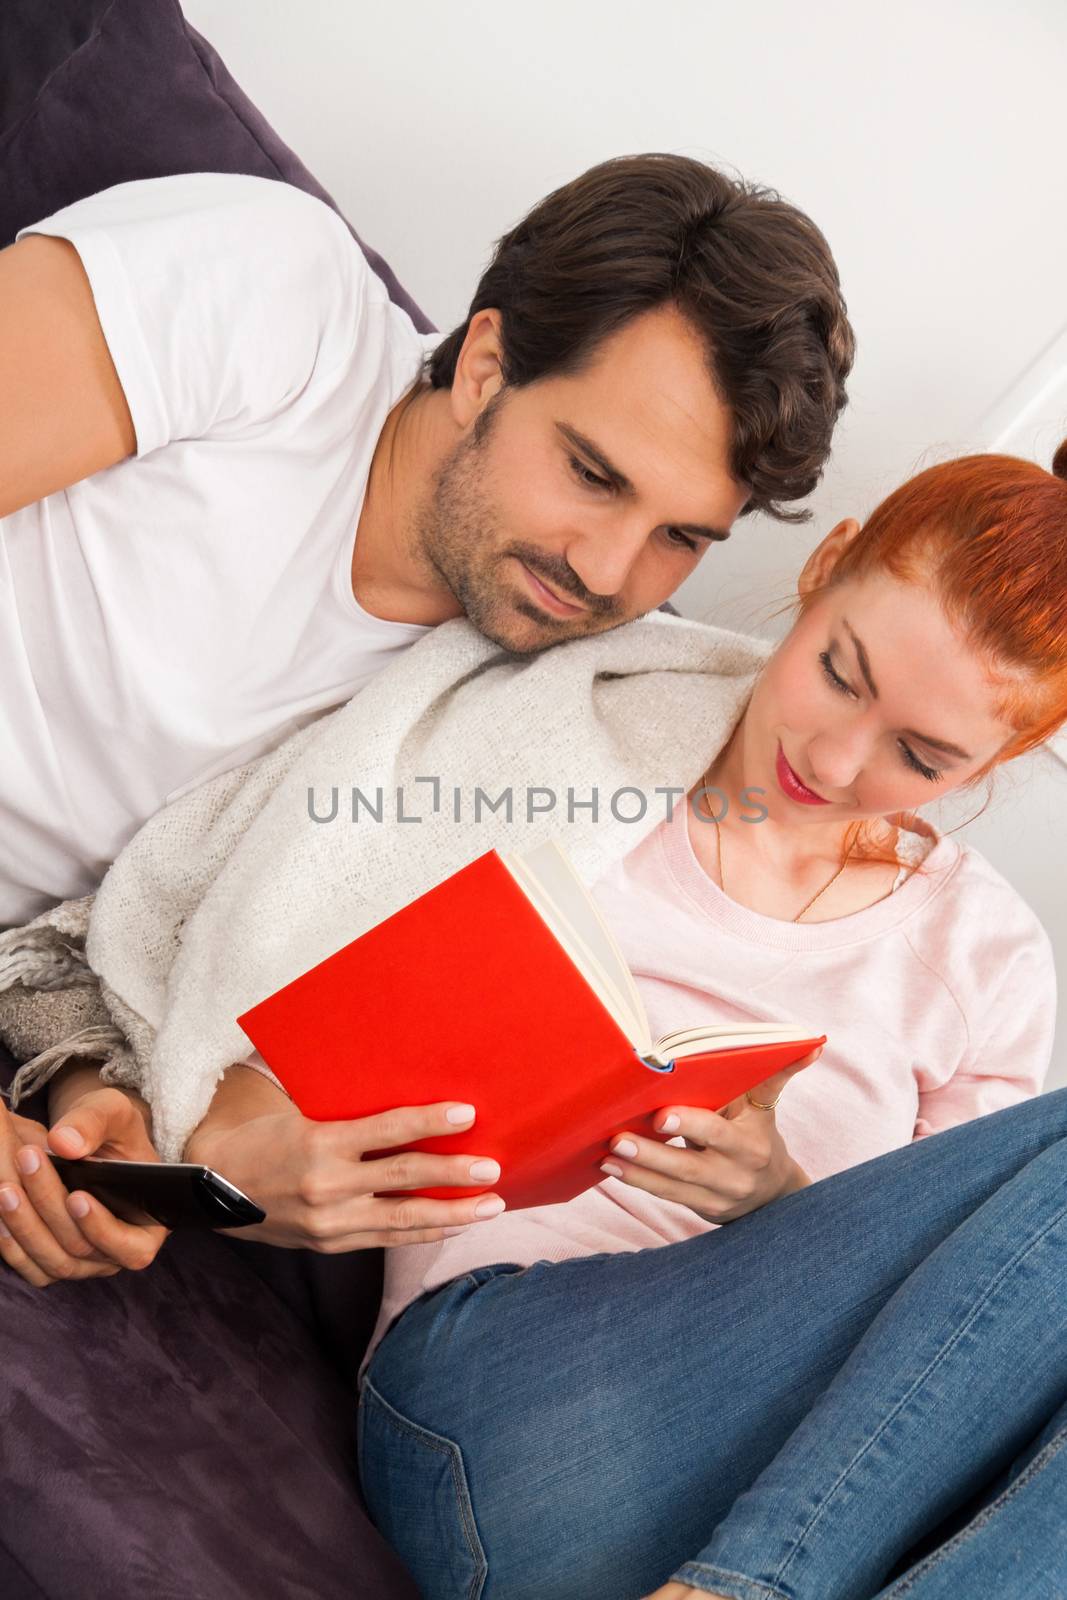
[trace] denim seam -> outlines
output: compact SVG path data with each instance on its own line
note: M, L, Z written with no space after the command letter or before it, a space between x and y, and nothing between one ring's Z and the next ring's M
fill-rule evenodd
M793 1547L774 1575L773 1582L781 1580L796 1557L804 1541L827 1510L834 1496L861 1461L896 1418L905 1405L914 1397L967 1331L1005 1281L1052 1230L1067 1217L1067 1206L1063 1206L1046 1224L1037 1235L1029 1240L1001 1269L971 1310L969 1315L952 1334L877 1429L855 1454L815 1509L808 1522L793 1542Z
M1054 1436L1029 1464L995 1500L981 1510L970 1523L905 1574L882 1596L880 1600L894 1600L911 1592L918 1580L935 1569L937 1565L979 1533L1067 1444L1067 1427Z
M413 1422L389 1404L367 1377L364 1382L364 1390L369 1392L385 1413L385 1420L398 1432L412 1434L436 1452L445 1454L448 1459L460 1514L460 1520L472 1557L480 1568L467 1591L467 1600L479 1600L483 1590L488 1571L488 1562L474 1519L460 1446L445 1436L436 1434Z
M702 1584L709 1579L715 1586L714 1593L722 1593L725 1600L793 1600L792 1596L778 1588L721 1567L714 1567L699 1561L687 1561L672 1576L672 1581L688 1583L698 1579Z

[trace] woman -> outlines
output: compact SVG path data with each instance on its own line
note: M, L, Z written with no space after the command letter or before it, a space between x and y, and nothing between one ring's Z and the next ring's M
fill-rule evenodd
M795 626L762 673L738 724L691 799L596 887L597 898L637 976L654 1031L703 1018L787 1017L830 1035L819 1065L778 1078L722 1115L665 1105L672 1145L626 1134L605 1164L606 1183L566 1204L497 1217L444 1242L390 1250L377 1347L365 1367L359 1414L360 1466L370 1511L428 1596L625 1600L672 1576L655 1600L868 1597L953 1512L999 1492L995 1479L1016 1461L1010 1494L891 1592L938 1596L971 1592L976 1559L993 1575L999 1542L1025 1537L1029 1570L1010 1591L1041 1593L1067 1462L1067 1377L1054 1334L1067 1332L1067 1094L1015 1106L1038 1091L1053 1040L1055 983L1047 937L1020 899L980 856L911 815L925 800L967 786L1052 734L1067 710L1067 446L1050 474L1008 457L974 457L928 470L891 496L865 524L837 527L805 565ZM769 816L756 827L720 800L762 788Z
M314 1124L314 1150L331 1158L310 1172L307 1122L258 1073L228 1073L218 1096L241 1095L189 1140L185 1156L216 1165L267 1205L271 1240L340 1249L397 1242L359 1412L361 1465L371 1510L428 1595L637 1596L674 1575L662 1594L869 1596L916 1544L1029 1449L1011 1485L1011 1506L1026 1508L1030 1558L1062 1426L1063 1376L1038 1335L1057 1312L1044 1255L1059 1238L1067 1095L1034 1100L1052 1044L1054 989L1048 940L1030 911L983 859L910 814L925 799L963 787L1051 734L1067 713L1067 447L1052 474L1010 458L980 457L931 470L891 497L863 528L841 524L804 568L798 622L712 742L706 710L695 806L684 806L601 876L595 892L638 977L653 1027L711 1016L784 1016L831 1037L819 1062L796 1075L776 1115L784 1073L722 1116L664 1105L685 1145L616 1140L606 1183L573 1201L442 1232L442 1212L474 1202L391 1201L384 1191L496 1178L451 1155L363 1161L363 1153L456 1129L445 1105L389 1114L389 1128ZM334 772L347 725L343 711L291 743L286 780L232 778L196 812L194 795L150 822L109 873L98 900L132 947L150 931L160 957L128 990L182 1069L208 1031L215 1042L159 1127L180 1152L192 1106L224 1061L237 991L210 953L256 946L255 982L293 952L246 890L283 880L288 936L299 891L331 836L286 821L314 738L317 771ZM516 681L524 713L567 702L566 728L541 718L574 762L573 724L588 711L558 686L593 685L595 717L579 725L615 753L632 720L610 716L658 696L672 735L717 685L692 673L684 627L663 623L579 643L520 669L494 663L477 640L442 630L391 671L381 705L436 731L471 686L480 727L523 747L540 725L498 715ZM337 850L345 919L365 887L349 833ZM385 881L411 861L385 829L364 861ZM138 884L158 903L186 894L164 927L138 921ZM764 789L768 815L758 826L716 799ZM660 652L630 701L624 674L640 651ZM166 1053L156 1042L145 1087L158 1112ZM316 930L333 908L311 884L301 913ZM180 876L194 839L202 881L192 891ZM658 729L651 784L670 776ZM412 756L412 772L434 771L432 742ZM993 1317L999 1285L1012 1291L1011 1319ZM244 839L211 821L255 817ZM168 830L184 841L180 861L167 857ZM184 983L186 1032L173 1026Z

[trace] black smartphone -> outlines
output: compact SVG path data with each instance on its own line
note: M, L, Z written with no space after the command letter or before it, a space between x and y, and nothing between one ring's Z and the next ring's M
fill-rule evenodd
M123 1220L143 1224L147 1217L169 1228L240 1228L264 1221L267 1213L244 1193L211 1168L193 1163L140 1162L94 1158L67 1158L47 1152L69 1193L80 1188L93 1196Z

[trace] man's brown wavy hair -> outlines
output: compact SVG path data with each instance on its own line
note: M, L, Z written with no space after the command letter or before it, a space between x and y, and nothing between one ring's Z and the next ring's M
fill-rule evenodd
M803 522L811 513L782 509L812 492L829 456L832 431L846 400L845 382L854 358L854 339L830 246L809 217L771 190L730 177L697 160L674 154L650 153L608 159L550 194L500 240L477 288L465 322L444 339L428 359L427 374L434 388L450 387L471 317L491 307L501 312L504 385L521 387L547 377L576 375L591 361L601 341L647 310L671 303L684 314L703 339L716 391L732 413L731 472L751 493L744 512L763 511L782 521Z

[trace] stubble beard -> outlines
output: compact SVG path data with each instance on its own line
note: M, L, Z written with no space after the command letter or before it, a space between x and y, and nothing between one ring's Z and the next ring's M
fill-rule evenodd
M528 557L520 544L507 545L486 490L486 449L499 401L493 400L478 419L469 437L462 439L440 465L415 523L415 544L419 556L450 591L475 629L509 653L529 656L563 641L614 628L628 619L585 595L574 595L573 576L554 569L544 553L531 550ZM527 560L538 576L544 575L564 596L592 606L589 614L573 620L548 616L522 593L517 580L508 581L508 561L513 556Z
M502 593L499 572L503 560L493 554L500 541L492 510L483 493L484 454L482 441L475 435L461 441L439 467L418 517L415 536L419 556L448 588L473 626L491 641L509 650L513 647L505 615L512 609Z

